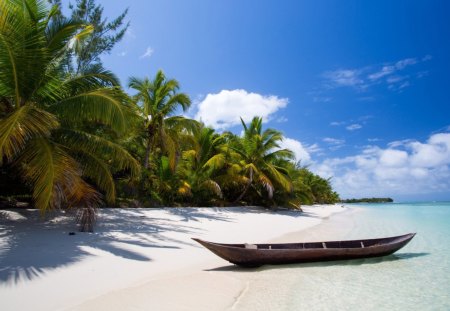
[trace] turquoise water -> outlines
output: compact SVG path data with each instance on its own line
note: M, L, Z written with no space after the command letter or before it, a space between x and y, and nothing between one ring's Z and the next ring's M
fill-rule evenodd
M266 267L253 271L236 270L234 275L246 282L247 288L232 307L233 310L450 310L450 203L403 203L401 204L379 204L351 206L347 211L333 216L312 230L297 234L301 240L316 239L320 236L326 236L333 239L371 238L417 232L416 237L405 247L393 255L380 258L324 263L303 264L278 267Z

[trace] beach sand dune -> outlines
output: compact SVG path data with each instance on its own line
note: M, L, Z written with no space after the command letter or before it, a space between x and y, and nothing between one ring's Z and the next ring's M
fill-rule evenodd
M75 231L72 217L60 211L47 220L41 219L37 210L12 210L0 211L0 299L3 310L215 310L229 310L248 286L230 273L216 273L229 270L233 272L236 267L217 257L191 240L191 236L218 242L265 242L286 234L308 228L320 223L322 219L345 209L338 205L306 206L304 214L297 211L272 211L254 207L218 208L105 209L101 209L95 233L68 234Z

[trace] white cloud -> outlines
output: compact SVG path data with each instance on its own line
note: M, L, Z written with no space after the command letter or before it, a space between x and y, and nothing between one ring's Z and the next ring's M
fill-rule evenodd
M385 76L392 74L395 70L396 69L395 66L383 66L381 70L377 72L371 74L367 77L371 80L377 80Z
M319 146L319 145L315 143L316 144L314 144L307 146L306 145L306 149L310 154L312 153L316 153L320 151L322 151L322 150Z
M287 106L288 102L288 98L280 98L276 96L267 96L254 93L250 93L241 89L235 90L223 90L215 94L208 94L197 106L198 110L194 118L200 120L209 126L222 130L237 125L241 123L240 118L247 122L251 121L254 116L262 117L265 122L271 118L275 112Z
M276 119L277 124L278 123L284 123L288 121L288 118L287 118L283 116L282 116Z
M301 164L309 163L311 162L311 158L310 154L307 149L300 141L290 138L284 138L280 145L280 146L283 150L284 148L289 149L294 152L297 161L301 161L303 163Z
M346 124L346 122L342 121L334 121L330 123L330 126L340 126Z
M406 70L406 68L431 59L431 55L427 55L421 59L415 58L407 58L394 62L386 63L373 66L367 66L359 68L347 69L340 69L333 71L327 71L322 75L326 79L325 88L351 87L363 92L374 85L385 84L391 91L399 91L411 85L410 80L413 78L421 78L425 76L424 71L422 73L412 72L411 75L399 75L399 73ZM312 98L316 102L318 97ZM379 70L375 70L378 66Z
M140 59L151 57L154 52L154 50L149 46L144 53L144 55L143 53L140 57Z
M408 78L409 77L403 76L391 76L387 78L386 81L389 84L391 84L399 82Z
M363 85L363 81L360 77L361 70L351 69L340 69L338 70L325 72L324 77L328 79L334 87L346 86L355 87L359 87Z
M388 149L380 152L379 157L379 161L383 166L390 167L397 167L404 166L408 159L408 155L406 151L397 150L393 149Z
M450 133L438 133L433 135L425 142L420 142L416 140L408 140L390 143L387 149L376 147L367 147L357 155L340 158L333 158L327 159L320 163L315 163L312 167L313 171L324 177L333 177L332 181L337 191L344 197L381 196L414 195L432 193L450 193Z
M362 128L362 125L360 124L352 124L347 126L346 125L346 129L350 131L352 131L357 130Z
M116 56L123 57L127 55L127 51L123 51L116 54L118 55Z
M399 70L401 70L408 66L417 64L418 62L416 58L408 58L396 62L395 67Z
M327 137L326 137L322 139L324 140L323 141L329 144L334 145L341 145L345 143L345 140L343 139L339 139Z

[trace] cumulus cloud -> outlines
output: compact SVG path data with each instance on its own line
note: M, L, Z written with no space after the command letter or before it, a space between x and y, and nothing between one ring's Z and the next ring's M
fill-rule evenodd
M151 57L154 52L154 51L149 45L149 48L148 46L146 50L140 57L140 59Z
M280 98L276 96L266 96L240 89L234 90L223 90L215 94L208 94L197 106L197 112L194 119L200 120L208 126L221 130L240 124L240 117L247 123L255 116L263 117L263 121L268 121L273 115L277 111L287 106L288 102L288 98Z
M333 177L333 182L336 189L343 197L379 196L414 195L432 193L445 193L450 191L450 133L438 133L433 135L425 142L420 142L416 140L410 140L392 143L385 148L371 146L364 149L358 155L341 158L329 158L320 163L315 163L312 168L315 172L324 177Z
M280 146L283 150L284 148L289 149L294 152L296 159L296 161L301 161L303 164L312 162L311 161L311 157L309 152L308 151L307 147L303 146L303 145L300 141L290 138L284 138L280 145Z

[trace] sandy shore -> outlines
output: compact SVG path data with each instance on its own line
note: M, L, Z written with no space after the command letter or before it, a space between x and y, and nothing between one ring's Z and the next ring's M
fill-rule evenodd
M334 213L346 210L339 205L307 206L304 213L294 211L272 212L257 208L112 209L102 209L95 233L77 233L73 235L67 234L75 230L72 219L64 214L55 215L51 220L43 221L36 210L18 211L0 211L0 299L3 310L212 310L231 310L249 285L243 280L222 272L236 268L196 244L189 238L194 237L221 242L260 242L287 239L295 232L314 226Z

